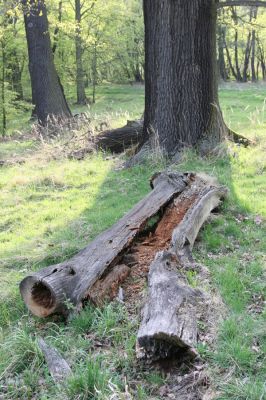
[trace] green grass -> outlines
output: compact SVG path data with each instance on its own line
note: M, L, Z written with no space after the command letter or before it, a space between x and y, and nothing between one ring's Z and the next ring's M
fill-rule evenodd
M0 266L1 270L0 321L0 395L7 399L89 399L107 399L115 393L118 397L128 389L135 400L154 398L163 381L159 372L153 369L146 371L136 362L134 349L138 320L127 314L123 306L112 304L101 310L88 307L68 323L52 318L45 321L33 317L26 311L18 292L18 282L31 270L36 270L70 257L102 231L110 226L149 191L149 177L164 166L154 163L125 170L116 169L117 160L100 154L88 157L82 161L61 159L56 161L40 160L35 154L36 144L29 141L8 141L0 144L0 159L31 155L24 164L0 168ZM257 141L256 146L246 149L236 146L231 147L230 154L219 158L199 159L191 150L186 153L181 163L171 168L181 171L202 171L218 177L219 181L228 186L230 192L218 215L202 229L194 253L197 260L209 268L213 285L219 290L227 309L226 319L219 323L217 341L212 348L199 344L199 351L208 364L219 399L259 400L263 398L265 374L265 313L261 312L265 295L265 225L262 220L266 215L265 192L265 142L266 116L264 112L264 85L230 85L220 88L220 98L227 122L232 128ZM142 114L144 97L143 88L120 85L104 85L98 89L98 103L89 110L94 119L109 120L113 127ZM53 385L36 343L36 334L42 336L59 350L72 366L73 375L63 388ZM192 274L188 276L191 286L197 286L197 276Z

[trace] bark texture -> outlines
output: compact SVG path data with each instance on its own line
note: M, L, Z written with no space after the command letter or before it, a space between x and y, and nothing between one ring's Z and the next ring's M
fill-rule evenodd
M32 89L32 101L35 107L34 113L42 124L46 124L49 117L53 116L60 118L71 117L71 113L66 101L61 83L57 74L54 63L49 32L46 6L44 0L29 0L21 0L24 7L24 17L29 59L29 67Z
M48 369L55 383L60 383L65 379L71 374L71 369L67 362L65 360L59 353L56 349L50 346L41 338L38 339L38 344L43 354L48 367Z
M144 0L145 42L145 99L145 107L144 130L147 139L150 134L155 132L158 136L161 147L169 155L174 154L180 147L197 145L204 136L205 142L203 147L207 147L208 140L210 149L220 142L225 133L225 127L217 109L218 105L216 70L216 21L217 17L216 0L193 0L189 1L177 0Z
M194 348L197 343L198 332L197 327L197 321L204 308L205 295L199 289L191 288L188 283L185 272L193 269L190 265L193 261L191 254L195 240L201 227L209 216L211 211L219 205L221 200L226 194L225 188L221 187L214 182L207 182L203 179L198 178L176 201L175 205L177 210L181 207L183 202L182 195L192 199L193 203L173 232L171 245L167 251L159 252L150 267L148 278L148 296L143 312L143 316L137 339L138 356L150 358L154 360L182 354L186 351L191 357L196 355Z
M28 276L21 282L20 287L21 294L26 304L33 314L38 316L45 317L55 312L67 312L67 301L77 306L85 299L91 298L91 289L97 280L101 278L106 272L118 264L125 251L132 243L134 239L145 226L146 222L157 213L177 195L183 191L192 179L189 174L168 174L162 173L154 176L152 180L153 191L142 200L120 220L109 229L101 234L85 248L71 259L62 263L48 267Z

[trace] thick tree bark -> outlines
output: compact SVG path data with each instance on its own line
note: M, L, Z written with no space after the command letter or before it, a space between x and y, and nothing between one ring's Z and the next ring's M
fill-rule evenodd
M81 33L81 4L80 0L75 0L75 11L76 33L75 38L76 60L76 77L77 99L77 104L83 105L87 103L85 91L85 82L84 77L83 62L82 58L83 54L82 42Z
M160 146L170 156L183 146L195 146L203 141L202 151L214 148L224 137L226 130L218 104L216 69L216 21L217 17L216 0L193 0L189 1L177 0L144 0L145 42L145 93L146 97L145 105L144 131L147 139L152 132L158 135Z
M20 287L21 294L26 304L33 314L44 317L56 312L67 312L67 301L78 306L83 300L90 299L91 294L95 299L94 293L92 289L95 282L105 274L107 270L110 272L114 266L118 264L127 248L131 245L134 239L145 226L148 220L155 215L176 196L184 190L194 178L189 174L167 174L163 173L154 175L152 182L153 191L142 200L120 220L109 229L101 234L84 249L71 259L62 263L48 267L36 273L29 275L21 282Z
M66 101L61 83L57 74L54 63L48 26L47 12L44 0L29 0L21 0L24 7L24 17L29 57L29 67L32 89L32 100L35 107L35 113L40 123L46 124L49 118L53 116L57 118L62 118L71 117L71 113Z

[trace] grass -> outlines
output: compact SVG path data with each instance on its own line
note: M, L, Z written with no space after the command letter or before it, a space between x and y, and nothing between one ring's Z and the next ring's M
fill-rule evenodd
M124 398L128 391L134 399L158 398L158 388L165 382L160 372L152 368L147 371L136 362L134 349L138 320L127 314L123 306L114 303L101 310L88 307L66 325L62 321L51 318L46 322L28 315L18 293L18 282L31 270L36 270L70 257L99 233L110 226L148 192L150 175L164 166L155 163L126 170L117 169L117 160L102 154L87 157L82 161L60 159L52 161L35 159L36 143L22 140L1 142L0 159L31 154L25 164L4 167L0 169L0 244L1 291L0 298L0 396L6 399L97 399ZM202 171L218 177L219 181L229 187L230 193L219 214L202 230L194 252L196 259L209 268L214 286L218 288L227 308L226 318L219 323L217 341L213 349L199 344L199 351L208 364L217 392L217 399L260 400L265 396L265 312L262 307L265 296L265 226L263 219L266 215L265 192L265 135L266 124L264 85L229 85L220 88L220 98L227 123L235 130L257 141L256 146L246 149L232 145L230 155L218 158L200 159L191 150L185 154L181 163L171 168L183 171ZM114 126L141 115L143 107L143 88L119 85L115 86L105 85L98 90L98 103L89 110L95 119L107 119ZM36 335L42 336L59 350L72 366L73 374L64 387L53 385L36 342ZM192 286L197 286L197 277L192 274L188 278Z

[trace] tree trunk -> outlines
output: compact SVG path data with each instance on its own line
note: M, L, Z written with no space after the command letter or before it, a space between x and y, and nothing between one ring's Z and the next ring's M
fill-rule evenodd
M1 90L2 110L2 130L1 135L4 137L6 133L7 124L6 111L6 103L5 99L6 95L5 90L5 69L6 57L5 44L3 40L1 40L1 44L2 62L1 81Z
M93 49L93 53L92 68L92 83L93 87L92 98L92 103L95 104L96 100L96 94L97 76L97 42L95 41Z
M82 59L83 53L81 33L81 4L80 0L75 0L75 11L76 33L75 37L76 59L76 74L77 96L77 104L84 105L87 103L85 91L84 72L83 67L83 63Z
M266 67L264 51L263 47L260 41L259 37L257 37L257 42L258 52L259 50L258 57L261 65L262 77L264 81L266 78Z
M257 30L253 29L251 35L251 76L252 82L256 82L258 79L258 67L257 69L257 73L256 70L255 64L256 52L256 31ZM258 9L256 6L255 8L251 8L250 17L250 21L255 20L256 20L258 11Z
M193 0L189 1L177 0L144 0L145 44L145 106L144 131L147 140L151 133L158 135L160 146L167 155L173 155L180 147L200 145L203 139L202 151L207 151L214 148L221 140L225 133L225 126L222 119L218 104L216 64L216 21L217 17L216 0Z
M49 32L46 6L44 0L29 0L21 0L24 7L24 17L29 57L29 67L32 89L32 100L35 107L35 113L40 123L45 125L50 117L62 118L71 117L71 112L67 104L64 94L63 89L56 71L54 63Z
M59 26L57 25L54 31L53 38L53 45L52 50L53 54L55 54L58 43L59 30ZM58 9L58 23L61 23L62 19L62 11L63 1L61 0L59 0Z
M226 36L224 34L223 39L224 45L226 52L228 63L231 71L235 79L237 79L237 74L234 68L234 66L232 60L227 44L226 40Z
M247 82L248 80L248 70L250 57L251 49L251 34L249 31L248 35L246 47L245 52L244 60L243 73L242 78L242 82Z
M256 39L256 32L253 28L251 36L251 76L252 82L256 82L257 80L257 76L255 64L255 57Z
M243 77L242 79L241 71L239 66L238 49L238 31L236 28L235 33L234 44L235 62L236 74L236 78L238 82L243 82Z
M219 75L222 80L227 81L229 78L228 73L226 67L224 52L224 45L225 29L227 29L223 26L219 25L218 28L218 63Z

